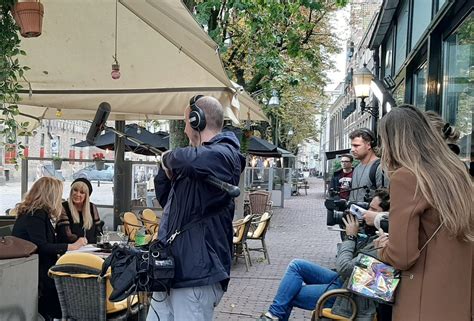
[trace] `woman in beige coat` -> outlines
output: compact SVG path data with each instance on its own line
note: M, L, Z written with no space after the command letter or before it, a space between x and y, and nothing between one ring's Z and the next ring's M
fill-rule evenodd
M472 211L472 183L463 164L449 149L421 112L415 107L406 105L394 109L381 120L379 127L379 133L382 143L382 163L390 177L390 192L391 206L389 220L389 237L382 236L376 242L380 248L379 255L381 259L402 271L402 279L397 293L393 313L393 321L471 321L472 315L473 257L474 223ZM421 250L425 242L427 247Z

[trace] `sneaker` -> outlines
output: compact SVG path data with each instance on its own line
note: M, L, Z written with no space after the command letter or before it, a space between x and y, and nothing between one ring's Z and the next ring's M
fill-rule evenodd
M273 316L270 312L265 312L267 313L262 314L259 319L256 320L258 321L276 321L280 320L278 318Z

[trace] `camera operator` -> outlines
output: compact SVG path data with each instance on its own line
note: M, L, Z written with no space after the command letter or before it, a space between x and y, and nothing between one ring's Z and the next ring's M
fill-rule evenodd
M272 303L267 312L261 315L258 321L279 320L288 320L293 306L308 310L313 310L315 303L326 291L344 287L347 283L357 260L357 256L361 253L376 255L376 249L373 243L376 236L368 237L359 233L359 222L350 213L343 218L347 235L345 239L338 247L336 266L337 272L303 259L295 259L290 262ZM361 296L354 296L357 303L358 308L357 320L372 320L376 312L376 303ZM370 204L370 208L378 212L389 211L389 193L385 190L377 190ZM336 299L332 309L335 314L351 316L352 308L348 301Z
M347 200L349 197L350 191L343 191L350 189L352 181L353 170L352 166L353 156L348 154L345 154L340 157L341 169L334 172L330 188L334 190L339 192L339 197Z
M359 128L350 133L349 137L351 140L351 152L355 159L361 162L354 168L352 178L352 189L356 189L351 191L350 194L349 201L356 202L369 201L366 196L366 189L357 189L366 185L371 190L388 186L388 181L384 176L380 163L380 159L376 155L374 149L377 145L374 133L370 130L366 128Z

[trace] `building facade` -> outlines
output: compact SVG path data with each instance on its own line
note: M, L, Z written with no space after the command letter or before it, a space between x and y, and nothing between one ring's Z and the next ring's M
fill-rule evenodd
M462 132L459 143L461 151L460 158L464 161L473 163L472 131L474 100L474 22L473 1L465 0L384 0L368 47L376 52L376 57L380 62L380 72L377 77L382 80L393 80L393 95L397 104L406 103L412 104L423 110L432 110L440 114L444 120Z

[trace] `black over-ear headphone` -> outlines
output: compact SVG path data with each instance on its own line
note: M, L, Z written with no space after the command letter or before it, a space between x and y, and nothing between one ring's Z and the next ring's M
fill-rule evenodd
M205 96L201 95L196 95L190 99L190 106L191 110L189 116L189 120L191 128L200 132L201 131L205 129L206 125L206 120L205 115L202 109L197 105L197 101Z
M371 148L373 148L377 147L377 141L375 135L372 130L371 130L367 128L360 128L359 130L364 133L368 135L370 138L370 144Z

